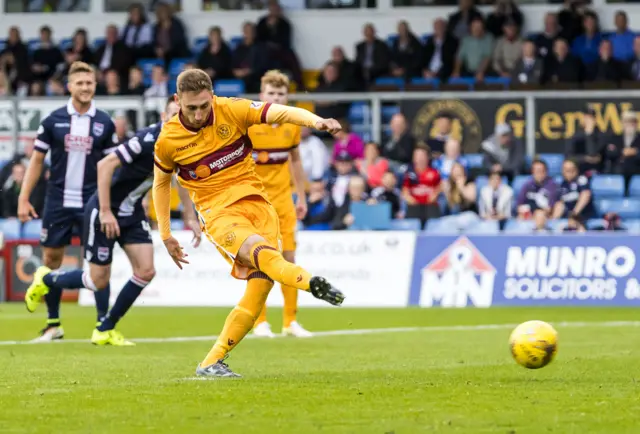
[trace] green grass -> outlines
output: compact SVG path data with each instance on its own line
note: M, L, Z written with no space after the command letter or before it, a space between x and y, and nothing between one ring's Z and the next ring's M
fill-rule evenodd
M45 345L0 345L0 433L222 433L226 434L275 433L295 434L318 433L513 433L640 433L640 352L640 327L601 325L606 321L634 321L639 318L635 309L583 309L492 309L486 310L368 309L303 309L300 320L313 331L396 327L513 324L534 318L554 322L594 322L587 326L558 325L560 349L557 359L545 369L533 371L518 367L510 358L507 341L511 328L423 330L406 332L316 337L311 339L246 340L232 353L229 363L244 379L220 381L192 381L195 367L210 347L211 342L142 343L132 348L97 348L85 343ZM191 308L137 308L120 326L128 338L214 335L218 332L229 309ZM42 325L43 315L28 316L21 305L0 305L0 341L30 339ZM88 339L95 321L93 310L65 304L62 311L67 338ZM269 317L278 330L280 310L270 309Z

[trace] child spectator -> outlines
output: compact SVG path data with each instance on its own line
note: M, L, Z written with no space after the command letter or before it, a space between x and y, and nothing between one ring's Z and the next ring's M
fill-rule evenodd
M368 197L366 193L366 183L363 177L357 175L350 177L348 188L348 193L344 201L341 206L337 208L332 224L332 230L342 230L347 229L355 222L354 217L350 212L351 204L357 202L363 202L367 201Z
M331 193L331 197L335 205L339 207L343 204L347 195L348 188L350 177L357 175L352 156L347 152L342 152L336 157L336 161L334 165L335 173L329 178L328 189Z
M381 186L374 189L371 193L371 198L368 204L372 204L388 202L391 206L392 218L400 219L404 216L401 210L401 194L397 186L397 180L396 176L393 172L389 171L382 176Z
M335 210L333 202L327 192L323 179L316 179L311 182L307 200L308 210L303 222L305 230L330 230Z
M364 159L355 163L360 173L366 180L369 188L374 188L379 187L382 183L382 178L389 168L389 162L380 156L380 146L376 143L370 142L366 144L364 154Z

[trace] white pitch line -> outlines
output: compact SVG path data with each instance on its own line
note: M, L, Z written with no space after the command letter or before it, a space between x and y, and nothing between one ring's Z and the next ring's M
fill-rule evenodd
M366 329L336 330L315 332L313 337L320 337L377 334L388 333L425 332L474 331L512 329L519 324L487 324L485 325L461 325L439 326L411 327L378 328ZM609 321L605 322L563 322L553 323L556 327L563 328L608 327L640 327L640 321ZM214 341L218 336L210 336L175 337L155 338L132 338L131 341L139 343L160 343L185 342ZM89 339L64 339L50 342L54 344L85 343L90 343ZM20 345L29 344L43 344L42 342L24 341L0 341L0 346ZM245 339L262 339L250 333ZM277 338L283 338L286 336L280 335L276 335Z

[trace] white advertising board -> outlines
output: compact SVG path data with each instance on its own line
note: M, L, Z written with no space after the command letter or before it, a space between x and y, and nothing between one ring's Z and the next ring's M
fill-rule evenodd
M403 307L407 305L416 238L413 232L310 232L303 231L298 234L297 262L315 275L324 276L347 295L344 306L359 307ZM191 232L185 231L173 233L187 251L190 263L181 270L176 267L156 234L154 234L154 246L156 277L143 292L135 305L141 306L234 306L241 297L246 283L230 277L230 267L211 243L205 240L199 248L195 249L190 244ZM121 288L131 276L131 268L123 251L117 246L113 256L111 287L112 303ZM317 300L307 293L300 293L299 306L329 306L325 302ZM275 285L268 299L268 306L281 306L283 301L279 285ZM80 305L94 305L94 297L88 290L82 290L79 301Z

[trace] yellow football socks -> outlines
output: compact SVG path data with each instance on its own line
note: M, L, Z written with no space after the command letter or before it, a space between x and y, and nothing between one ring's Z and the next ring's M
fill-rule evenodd
M282 285L282 291L284 299L283 318L283 327L289 327L292 322L296 320L297 309L298 299L298 289L286 285Z
M255 271L249 276L245 293L235 308L231 311L226 320L222 331L213 347L207 355L201 365L204 367L214 364L221 359L239 343L247 334L251 330L260 311L264 306L268 295L274 284L272 280L264 273Z
M267 309L266 304L264 305L259 315L255 322L255 325L257 325L263 322L267 321Z
M284 285L307 291L309 290L310 284L311 274L298 265L288 262L279 251L265 243L258 243L253 246L250 256L253 265L257 269L263 272L275 281Z

